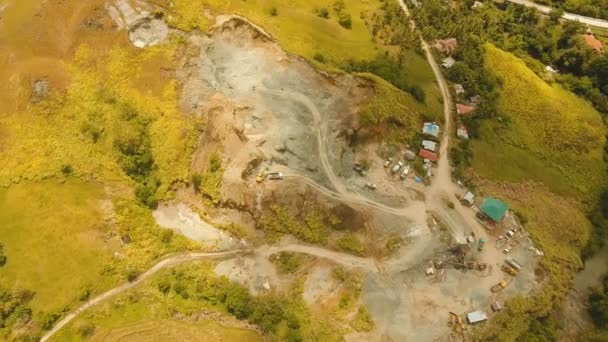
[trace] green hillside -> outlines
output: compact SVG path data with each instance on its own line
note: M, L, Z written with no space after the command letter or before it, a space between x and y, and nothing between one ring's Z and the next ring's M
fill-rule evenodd
M490 44L485 44L487 71L498 77L500 85L500 96L498 106L501 118L483 123L481 139L473 144L474 157L473 168L480 174L489 179L514 182L528 180L540 181L548 185L552 190L562 194L579 195L593 195L601 188L605 181L605 164L602 158L606 132L599 114L589 103L558 86L548 84L532 72L523 61L511 54L503 51Z

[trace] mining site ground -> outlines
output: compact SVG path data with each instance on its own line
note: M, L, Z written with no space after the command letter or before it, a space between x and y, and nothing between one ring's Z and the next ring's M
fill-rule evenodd
M306 59L286 53L272 37L244 18L220 14L207 34L172 31L161 19L149 17L155 7L139 0L136 6L125 0L109 1L105 9L123 39L140 48L168 44L172 36L184 39L184 45L175 74L181 110L192 117L203 118L205 123L192 158L191 173L205 172L212 154L219 153L224 171L219 190L222 203L216 206L207 205L191 186L176 185L175 197L162 203L153 214L158 224L205 245L212 252L177 255L161 261L134 282L111 290L90 300L58 322L42 340L50 338L83 311L124 291L128 291L161 269L185 262L206 258L223 257L214 264L214 272L249 287L252 293L286 288L292 279L280 276L270 258L283 251L309 255L314 259L306 274L304 295L312 308L332 299L337 287L329 275L338 265L364 276L361 298L376 323L376 329L368 333L351 333L346 340L429 340L450 336L452 332L446 323L451 311L460 314L479 309L489 312L490 303L534 290L541 281L536 275L536 254L528 249L533 246L520 227L517 238L522 243L509 254L524 267L517 277L506 276L500 269L505 257L495 242L502 226L490 234L475 218L475 211L460 204L458 200L463 190L451 180L447 157L448 137L442 141L442 157L429 187L415 183L412 178L400 180L382 167L384 160L377 152L379 141L372 141L355 149L347 138L361 129L357 113L374 94L374 81L360 76L327 73L316 70ZM310 201L334 213L364 241L371 253L358 256L319 245L306 244L286 236L270 245L256 227L273 204L282 204L295 214ZM470 243L466 260L488 265L484 271L445 268L428 277L424 272L436 260L452 260L454 245L464 243L471 232L487 241L484 250L478 253L476 243ZM248 232L243 239L231 238L221 230L220 223L240 222ZM370 160L370 171L364 179L352 172L352 164L361 159ZM283 173L284 180L257 182L255 177L266 169ZM374 253L386 248L385 240L394 234L403 241L392 254ZM495 295L489 289L504 279L509 281L508 287ZM367 182L380 184L375 192L363 189ZM449 105L446 110L446 122L450 121ZM167 323L179 330L179 324Z

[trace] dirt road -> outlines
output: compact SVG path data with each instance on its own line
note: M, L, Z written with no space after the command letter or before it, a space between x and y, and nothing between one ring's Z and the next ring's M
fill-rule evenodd
M124 284L107 291L91 299L60 320L54 327L41 338L41 342L45 342L84 311L100 303L105 300L124 292L136 286L152 276L160 270L196 260L227 258L247 254L258 254L266 258L273 254L284 251L289 252L302 253L328 260L348 268L352 268L361 269L368 272L378 272L378 268L374 260L370 258L364 258L345 253L338 252L315 246L288 243L271 246L264 245L256 249L238 249L216 252L199 252L179 254L167 258L159 262L143 273L136 280Z
M606 20L584 16L567 12L562 15L562 19L573 21L578 21L587 25L600 28L608 29L608 20ZM544 14L548 14L555 9L548 6L538 4L532 1L526 0L506 0L509 2L519 4L528 7L534 8L538 11Z

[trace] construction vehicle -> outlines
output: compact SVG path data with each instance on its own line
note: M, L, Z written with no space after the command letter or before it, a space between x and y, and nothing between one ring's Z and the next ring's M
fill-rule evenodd
M271 180L282 180L283 178L283 173L281 172L271 172L273 173L268 173L268 178Z
M506 273L512 276L517 276L518 272L517 270L507 265L502 265L501 270Z
M480 253L483 249L485 244L485 240L482 238L480 238L478 244L478 250Z
M495 293L500 291L507 287L508 283L504 280L499 283L491 287L491 291Z
M518 263L512 258L511 257L507 257L505 261L508 265L519 271L520 270L522 269L522 266Z
M262 183L265 179L267 176L267 174L268 168L265 168L265 169L261 171L259 175L257 176L256 181L258 183Z
M365 186L365 188L372 190L376 190L377 186L376 184L368 183L366 183Z

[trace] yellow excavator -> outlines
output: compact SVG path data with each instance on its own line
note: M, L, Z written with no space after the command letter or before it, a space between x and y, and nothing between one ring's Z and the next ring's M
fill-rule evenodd
M256 181L257 183L261 183L265 180L267 176L268 168L265 168L265 169L261 171L259 175L257 176Z

